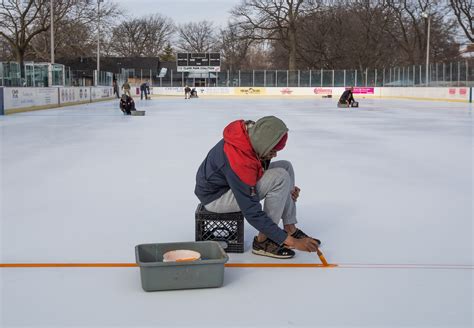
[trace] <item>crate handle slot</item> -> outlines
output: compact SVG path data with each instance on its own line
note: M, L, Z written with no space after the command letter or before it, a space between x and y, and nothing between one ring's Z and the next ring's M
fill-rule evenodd
M222 227L216 227L218 228L211 229L210 232L214 238L227 238L230 236L230 232L228 228Z

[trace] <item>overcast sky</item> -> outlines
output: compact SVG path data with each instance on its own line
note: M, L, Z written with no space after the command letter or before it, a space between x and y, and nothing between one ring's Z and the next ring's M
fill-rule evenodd
M127 14L133 17L138 17L158 13L172 19L176 23L180 23L195 22L205 20L212 21L217 26L225 26L230 15L229 12L233 7L241 2L241 0L110 0L116 3L125 10Z

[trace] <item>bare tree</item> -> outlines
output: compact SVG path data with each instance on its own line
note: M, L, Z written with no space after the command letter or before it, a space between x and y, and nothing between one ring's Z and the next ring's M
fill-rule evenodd
M93 4L86 0L75 2L68 10L65 16L61 21L55 22L54 27L54 47L55 57L58 58L68 55L73 56L77 53L79 56L83 56L93 48L93 38L92 34L96 26L93 21L97 19L97 13ZM33 38L30 44L29 51L35 60L39 60L48 61L50 54L50 47L51 41L50 30L39 33Z
M50 26L50 0L26 0L22 1L14 0L2 0L0 4L0 37L4 38L10 45L17 61L20 65L22 73L22 77L24 77L24 72L23 65L26 51L32 39L39 34L48 30ZM66 14L68 10L73 4L75 0L56 0L54 6L54 21L59 22Z
M9 43L5 40L1 38L0 39L0 61L9 61L13 59L12 54L11 47Z
M452 38L452 34L453 22L447 18L447 8L434 0L419 0L415 1L405 0L387 0L388 9L387 12L387 17L392 20L387 29L392 39L400 49L402 49L406 57L404 61L407 64L418 64L423 63L427 44L428 18L422 16L423 13L429 13L431 22L431 31L432 37L430 38L431 44L436 43L441 44L441 39L451 47L456 47L456 43L445 40Z
M208 52L216 50L216 42L215 29L212 22L207 21L203 20L205 21L187 23L178 26L178 37L177 46L181 51L188 52Z
M340 63L340 59L344 57L344 52L341 48L345 46L346 42L344 22L345 12L333 7L326 7L303 17L298 27L299 38L298 39L298 57L300 61L299 66L309 68L330 68L337 67ZM279 62L285 61L284 47L274 43L274 59Z
M232 11L232 16L235 21L234 24L246 32L247 36L253 40L266 41L275 41L280 43L288 52L288 66L289 70L295 70L297 66L298 25L301 18L313 11L318 7L319 1L311 0L243 0L241 4L235 7Z
M92 55L96 49L96 39L89 27L84 23L73 20L63 19L55 29L54 36L55 34L54 48L56 59L82 57L87 57ZM49 32L42 32L33 38L28 49L28 58L34 58L34 60L45 61L49 61L50 57L50 42L51 40Z
M70 5L63 11L64 15L56 19L56 15L58 10L57 5L61 4L61 0L45 0L44 9L37 15L46 21L48 28L36 34L29 43L24 52L24 57L33 60L49 61L51 48L50 47L51 37L49 25L50 13L50 1L53 1L55 13L54 35L55 39L54 46L55 58L59 60L67 58L86 57L91 56L96 53L97 45L97 21L100 16L101 26L101 51L107 54L108 46L108 42L103 42L110 38L111 30L116 24L117 18L121 17L121 11L116 4L109 2L103 2L100 7L100 12L97 11L97 2L89 0L71 0Z
M398 1L397 13L386 1L368 0L333 0L330 4L320 7L315 11L302 17L298 24L297 63L299 67L311 68L344 69L358 69L391 67L397 65L419 64L424 62L426 51L426 21L421 15L421 10L417 2L416 6L412 1L406 3L413 15L419 35L417 35L410 15L404 11L402 2ZM454 38L455 32L452 19L443 15L444 9L436 7L431 12L431 29L430 56L433 61L442 61L453 60L457 59L459 47ZM284 45L275 41L273 45L273 60L276 65L281 67L287 58Z
M474 28L473 24L474 16L474 8L472 0L450 0L450 5L453 10L455 15L458 22L468 39L472 42L474 42Z
M65 16L54 24L54 47L55 57L57 60L91 56L96 52L97 32L97 21L100 14L101 26L101 40L109 33L111 26L114 26L114 21L121 13L116 4L108 2L102 4L99 12L97 12L97 6L94 1L84 0L76 0L68 10ZM49 61L51 40L50 29L40 33L33 37L27 49L26 56L34 60ZM101 48L105 48L106 42L101 42Z
M345 22L348 37L347 40L349 48L344 49L347 58L346 67L355 67L362 71L370 67L381 67L385 65L393 52L390 45L391 41L388 36L386 30L388 26L388 21L385 16L385 5L381 2L375 2L366 0L351 6L350 11L345 14L347 18ZM347 65L352 62L352 65Z
M142 41L140 40L141 36L141 23L139 19L132 19L134 20L125 21L113 29L112 36L110 43L110 48L112 52L119 56L130 57L136 57L142 55L144 51Z
M320 6L318 10L303 16L300 20L297 31L299 36L297 45L298 53L297 59L299 67L312 68L324 68L331 69L338 68L342 69L353 68L364 70L369 67L381 67L386 63L394 52L390 45L391 41L385 29L387 22L384 3L380 1L364 0L351 1L339 0L332 0L330 5ZM280 44L274 44L274 59L280 63L283 58L282 48Z
M243 37L236 26L228 25L227 29L221 29L219 37L218 46L220 49L222 57L223 66L231 70L237 70L242 68L242 64L246 62L246 59L250 49L253 42L251 39Z
M117 55L127 57L158 57L169 42L171 37L174 32L174 24L170 19L160 15L157 14L145 17L133 19L128 21L124 21L120 25L113 29L112 37L110 43L111 51Z
M123 10L115 3L110 1L104 2L100 5L100 11L98 14L96 0L79 0L93 5L84 8L83 12L76 14L75 17L81 17L80 22L88 27L91 39L93 43L97 42L97 23L98 15L100 18L100 52L106 56L111 55L110 44L110 40L113 34L113 30L124 18ZM95 45L93 52L93 54L96 54L97 48Z
M242 63L243 67L254 70L266 70L271 69L273 64L272 57L271 49L268 45L261 43L252 43L249 48L247 54Z

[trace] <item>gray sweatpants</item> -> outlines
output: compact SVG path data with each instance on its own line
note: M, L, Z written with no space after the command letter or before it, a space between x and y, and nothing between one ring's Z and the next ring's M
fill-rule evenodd
M260 200L264 200L264 212L278 225L281 219L284 225L297 223L296 214L296 208L295 203L291 197L291 192L295 185L295 180L294 171L291 162L282 160L269 163L269 167L257 183L256 188ZM204 206L209 212L222 213L238 212L240 209L231 189L219 198Z

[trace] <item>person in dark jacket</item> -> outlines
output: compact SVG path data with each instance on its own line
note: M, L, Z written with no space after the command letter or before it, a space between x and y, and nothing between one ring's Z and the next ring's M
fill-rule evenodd
M299 195L300 189L294 185L295 181L293 167L289 161L271 161L285 146L288 136L288 129L283 121L274 116L262 117L257 122L238 120L228 124L223 133L224 137L210 151L198 170L196 177L195 193L208 212L225 213L241 211L248 222L260 232L253 240L253 254L279 258L292 258L295 254L291 248L303 251L314 252L319 247L320 241L307 236L304 232L296 227L296 210L295 203ZM260 203L261 199L265 199L263 210ZM277 225L283 220L283 230Z
M117 82L118 81L114 79L113 82L113 90L114 96L115 94L117 98L120 98L118 87Z
M141 84L140 87L141 100L143 100L143 96L145 96L146 101L148 98L149 91L149 87L147 82L145 82Z
M186 85L184 90L185 92L185 99L190 99L191 92L191 88L187 85Z
M133 98L123 93L120 102L120 108L125 115L131 115L131 111L135 111L136 110L135 105Z
M151 99L150 94L150 85L149 81L145 81L145 92L146 90L147 99Z
M353 95L353 87L350 88L345 90L341 96L339 100L339 104L341 105L345 105L348 107L350 107L355 101Z

